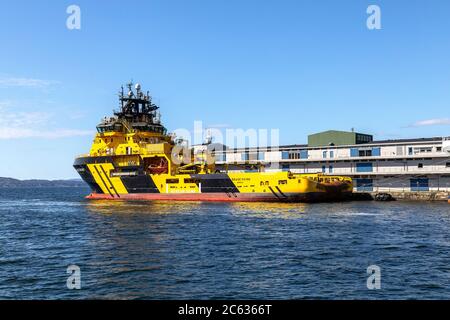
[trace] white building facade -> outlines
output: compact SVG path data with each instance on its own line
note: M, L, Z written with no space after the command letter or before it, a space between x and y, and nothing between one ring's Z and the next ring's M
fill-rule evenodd
M450 192L450 140L446 138L422 138L395 140L371 141L364 143L335 145L331 143L324 146L295 145L265 148L245 148L229 149L225 151L215 151L216 166L223 169L244 171L251 170L252 164L262 164L266 171L276 171L283 170L298 173L318 173L349 176L353 178L356 192L384 192L391 193L400 192L404 193L413 192Z

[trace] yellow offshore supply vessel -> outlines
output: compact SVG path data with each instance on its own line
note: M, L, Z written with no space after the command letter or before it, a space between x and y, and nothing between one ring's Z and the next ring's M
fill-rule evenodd
M129 83L126 96L123 87L119 95L121 109L115 112L113 117L105 117L97 127L97 132L89 153L75 158L74 167L83 179L93 189L87 199L202 201L264 201L301 202L339 200L351 194L353 189L351 177L324 175L320 173L308 174L298 174L290 172L264 172L264 166L260 165L255 172L228 171L228 167L217 171L212 157L204 156L199 158L194 155L187 157L181 152L180 144L173 135L168 135L165 127L161 124L157 106L153 103L150 95L142 92L138 83L133 91L133 84Z

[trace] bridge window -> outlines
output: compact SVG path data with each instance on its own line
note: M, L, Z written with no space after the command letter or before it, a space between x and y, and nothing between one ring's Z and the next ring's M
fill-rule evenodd
M279 185L283 185L287 184L287 180L279 180L278 183Z
M177 184L179 183L179 179L166 179L166 183L169 184Z

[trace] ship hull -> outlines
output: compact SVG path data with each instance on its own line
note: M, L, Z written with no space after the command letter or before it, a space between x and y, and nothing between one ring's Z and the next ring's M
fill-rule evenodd
M301 194L297 193L285 194L276 194L278 195L262 193L261 194L231 193L196 193L192 194L186 193L175 193L171 194L163 193L148 193L126 194L112 196L107 194L92 193L86 197L86 199L95 200L114 200L137 201L198 201L221 202L316 202L341 201L350 198L351 192L345 192L338 194L330 194L322 192L311 192Z
M125 171L110 157L77 158L74 166L82 178L92 188L92 193L85 198L90 199L110 200L177 201L206 201L229 202L317 202L346 200L353 190L351 179L313 174L293 174L289 172L237 172L202 174L146 174L142 168Z

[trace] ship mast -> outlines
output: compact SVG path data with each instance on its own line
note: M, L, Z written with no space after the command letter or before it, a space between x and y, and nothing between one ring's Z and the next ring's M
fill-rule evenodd
M155 111L159 108L156 104L152 103L152 98L148 91L145 95L141 90L141 86L138 82L134 87L136 92L133 91L133 82L127 83L128 91L126 96L122 85L121 90L119 97L121 104L121 110L114 114L120 117L132 117L138 115L148 115L149 120L153 120L156 114Z
M115 119L107 119L98 125L99 132L103 132L110 131L111 126L111 122L122 123L125 127L135 131L152 132L164 135L167 135L167 130L160 122L160 116L158 111L159 107L152 102L152 98L148 90L145 94L141 89L141 85L138 83L134 85L132 81L127 84L128 92L125 94L123 85L119 94L120 110L114 112Z

